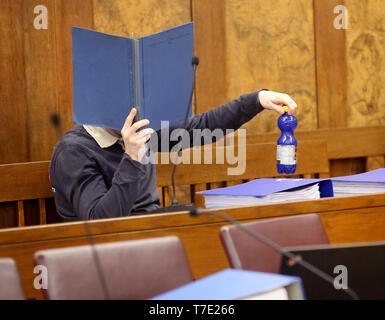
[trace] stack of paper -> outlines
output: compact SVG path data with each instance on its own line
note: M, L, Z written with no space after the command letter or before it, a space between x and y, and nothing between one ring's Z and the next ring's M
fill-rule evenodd
M250 182L231 187L217 189L201 192L205 198L205 204L206 208L220 208L232 206L250 205L281 202L292 201L297 201L311 199L320 199L320 194L319 179L257 179Z
M320 199L319 186L320 185L316 184L311 186L295 189L295 190L279 192L271 194L264 196L237 196L215 195L205 195L205 204L206 208L220 208L232 206L253 205L257 204L270 203L289 201L295 201L309 199Z
M365 194L378 193L385 192L385 168L380 169L355 175L331 178L334 192L334 196L345 196L361 194Z

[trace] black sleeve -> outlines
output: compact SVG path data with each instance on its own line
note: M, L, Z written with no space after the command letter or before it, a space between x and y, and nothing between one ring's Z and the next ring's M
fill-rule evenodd
M72 208L79 220L86 220L125 216L130 214L135 201L138 197L139 186L145 177L144 165L138 162L133 160L125 153L114 175L111 188L107 189L103 176L94 160L87 157L80 147L71 146L64 149L57 155L51 165L51 181L52 185L55 189L55 193L60 193L60 198L63 198L72 205ZM56 184L55 181L60 181L60 185Z
M252 93L243 95L239 98L216 108L195 116L191 117L188 121L185 129L188 133L188 138L187 144L183 143L183 149L198 144L196 143L203 144L207 141L203 137L199 140L195 140L197 129L203 130L207 128L210 132L220 128L224 134L227 129L237 130L245 123L252 119L256 115L264 109L261 105L258 98L260 90ZM171 150L174 145L178 143L178 139L175 138L182 135L177 132L184 129L184 122L179 122L178 124L170 126L157 132L157 136L158 140L156 149L160 152L167 152ZM212 142L216 142L216 136L214 135L211 137L213 138Z

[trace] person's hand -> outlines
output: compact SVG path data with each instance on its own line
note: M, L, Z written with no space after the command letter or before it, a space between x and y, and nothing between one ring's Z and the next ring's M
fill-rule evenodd
M121 133L124 143L125 147L125 151L133 160L140 161L143 156L145 152L145 144L149 139L154 130L150 128L146 128L138 132L137 131L141 128L149 124L150 120L144 119L136 122L132 124L137 112L136 108L133 108L127 118L121 131Z
M276 111L280 114L284 114L285 110L284 112L283 105L289 106L288 107L288 114L291 115L293 114L297 107L297 105L294 101L289 95L272 91L268 91L264 90L259 92L259 100L263 108Z

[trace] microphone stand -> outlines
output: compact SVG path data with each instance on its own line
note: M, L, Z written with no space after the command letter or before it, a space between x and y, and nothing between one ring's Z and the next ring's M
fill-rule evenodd
M183 126L184 129L186 129L189 114L191 109L192 103L193 94L195 86L196 70L197 67L199 63L199 58L195 56L192 58L193 72L193 79L191 91L189 101L186 110ZM176 152L175 160L173 166L171 179L172 181L172 189L173 191L172 206L178 205L178 201L176 197L175 184L175 176L176 166L178 161L179 153L183 147L179 147L181 148Z
M169 212L186 211L195 210L195 204L189 204L179 205L176 195L175 184L175 173L177 164L179 157L179 153L182 149L181 145L175 155L175 160L173 165L171 178L172 184L172 190L173 194L171 206L168 206L151 211L150 213L164 213ZM186 110L185 116L183 124L183 129L185 129L187 125L188 117L191 109L192 103L193 94L195 86L196 69L199 64L199 58L195 56L192 59L193 70L192 85L188 104ZM183 139L181 139L180 144L182 143Z

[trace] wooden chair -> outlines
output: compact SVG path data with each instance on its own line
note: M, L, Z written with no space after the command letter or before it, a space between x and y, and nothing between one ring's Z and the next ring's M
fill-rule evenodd
M243 224L253 230L272 240L282 247L287 247L307 245L328 244L329 242L328 238L318 214L308 214L281 218L262 220ZM232 268L251 270L274 273L279 273L280 269L281 256L278 252L253 238L235 225L221 227L220 237L229 261Z
M11 202L15 204L17 209L17 226L25 226L25 201L32 200L37 200L38 204L39 219L39 224L44 224L47 222L46 207L46 198L52 198L53 194L49 180L49 161L42 161L38 162L20 163L5 165L0 165L0 175L1 179L0 190L0 203Z
M48 288L46 292L47 298L63 300L72 299L147 299L193 281L192 273L185 254L184 248L179 238L173 236L165 237L108 243L95 245L92 249L90 245L40 251L35 253L35 264L46 266L48 277ZM100 270L96 263L100 263Z
M9 258L1 258L0 261L0 300L24 300L25 298L18 270L14 260Z

